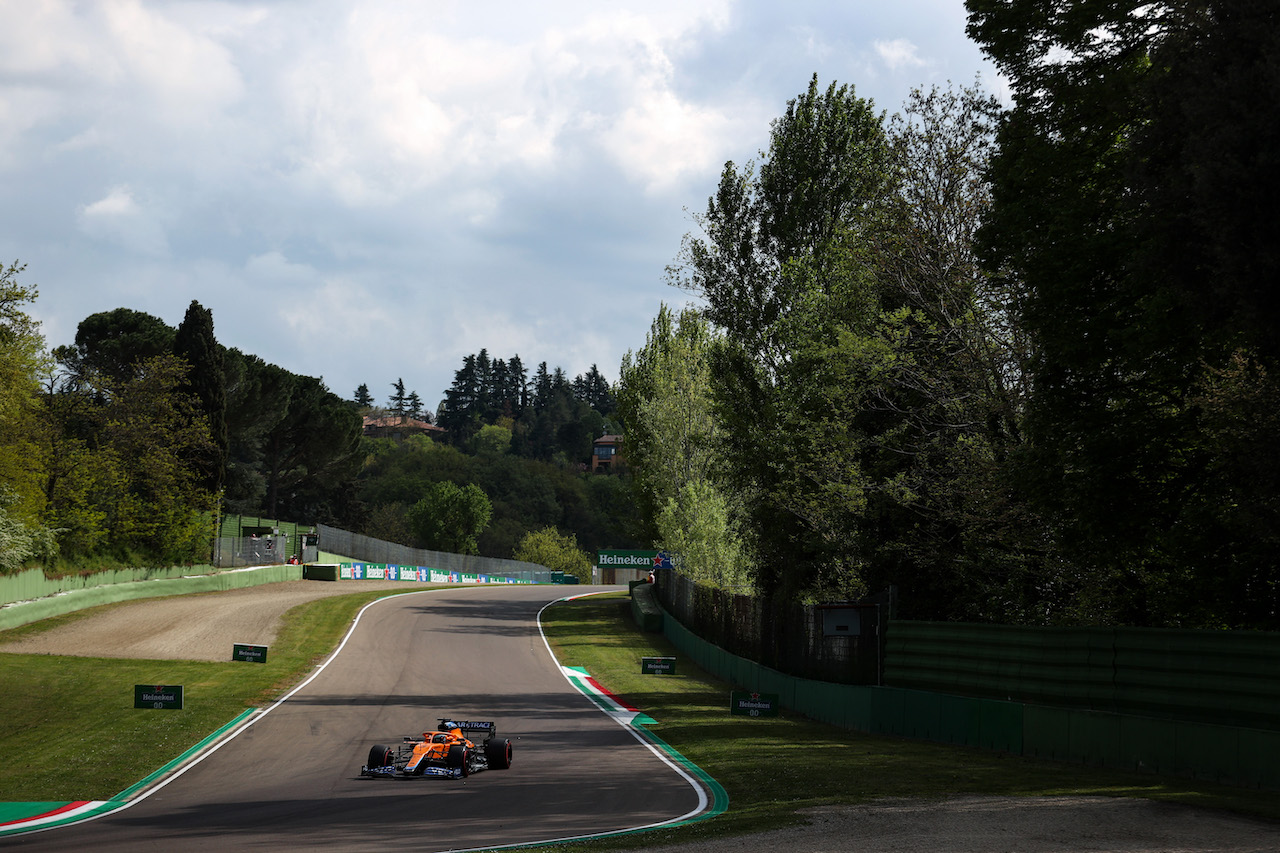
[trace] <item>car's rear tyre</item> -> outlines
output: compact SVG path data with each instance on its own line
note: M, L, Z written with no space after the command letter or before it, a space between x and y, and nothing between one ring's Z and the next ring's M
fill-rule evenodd
M371 768L391 766L394 762L394 751L386 746L380 745L376 745L370 749L367 766Z
M449 747L446 757L446 767L453 769L460 769L463 777L470 775L470 758L466 747L461 744L456 744Z
M512 756L512 746L509 738L499 741L490 741L485 748L487 762L490 769L509 769Z

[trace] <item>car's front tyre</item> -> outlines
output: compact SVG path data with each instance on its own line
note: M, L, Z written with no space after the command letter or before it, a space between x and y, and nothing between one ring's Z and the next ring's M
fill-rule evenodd
M490 769L509 769L512 756L512 746L509 738L500 741L494 740L485 745L486 758Z
M466 747L460 743L449 747L446 757L445 764L449 769L461 769L461 775L465 777L470 774L470 756Z

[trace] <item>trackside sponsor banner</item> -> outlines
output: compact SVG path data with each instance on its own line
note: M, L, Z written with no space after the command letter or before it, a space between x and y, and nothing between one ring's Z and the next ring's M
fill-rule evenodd
M667 553L654 550L602 550L597 552L596 568L607 568L646 569L673 568L672 558Z
M730 702L730 713L734 716L765 717L778 717L779 699L779 694L738 691L731 691Z
M133 706L137 709L178 710L184 709L184 687L180 685L134 685L134 692L135 701Z
M353 563L339 563L339 580L385 580L428 583L499 584L527 584L533 582L525 579L508 578L483 574L474 574L445 571L426 567L405 566L392 564Z

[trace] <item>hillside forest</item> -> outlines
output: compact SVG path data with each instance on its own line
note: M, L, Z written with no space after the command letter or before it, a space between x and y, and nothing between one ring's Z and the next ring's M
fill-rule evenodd
M387 385L386 405L378 405L364 384L346 401L315 378L298 375L216 341L211 312L193 301L176 330L154 316L124 308L92 315L79 324L74 343L45 354L37 330L20 307L38 294L18 281L24 269L15 263L2 272L7 339L23 344L5 351L23 359L4 375L21 379L4 414L0 458L4 566L8 572L35 562L68 568L125 563L188 564L208 560L216 511L330 524L414 547L510 558L524 537L550 527L566 540L631 546L626 520L633 515L623 480L585 475L593 441L605 427L613 404L608 383L595 367L573 380L542 363L532 378L525 376L518 357L491 362L486 352L466 357L441 415L455 428L434 438L420 432L405 439L364 436L365 418L428 423L433 417L399 379Z
M656 545L677 555L683 571L703 582L780 601L841 601L894 589L901 618L1032 624L1084 624L1280 630L1280 297L1280 11L1265 2L1021 3L968 0L968 33L1000 69L1009 97L1000 101L978 83L920 88L891 116L843 84L812 79L771 125L767 149L728 163L665 274L679 303L662 306L611 382L595 367L579 376L484 350L465 357L436 413L400 380L355 389L352 399L215 341L211 313L194 301L178 328L125 308L84 319L73 344L48 351L26 308L38 295L17 262L0 271L0 565L86 565L96 560L199 561L208 547L209 516L217 508L340 526L406 544L511 557L532 534L571 550ZM623 434L624 469L607 475L587 470L592 440L606 433ZM363 435L364 417L425 425L389 438Z

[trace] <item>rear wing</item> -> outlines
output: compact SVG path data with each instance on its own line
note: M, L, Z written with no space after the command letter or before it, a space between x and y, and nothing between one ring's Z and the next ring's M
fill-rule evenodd
M439 731L449 731L453 729L460 729L464 735L473 740L472 735L483 735L483 740L496 736L496 723L491 721L479 721L461 720L454 718L440 718Z

